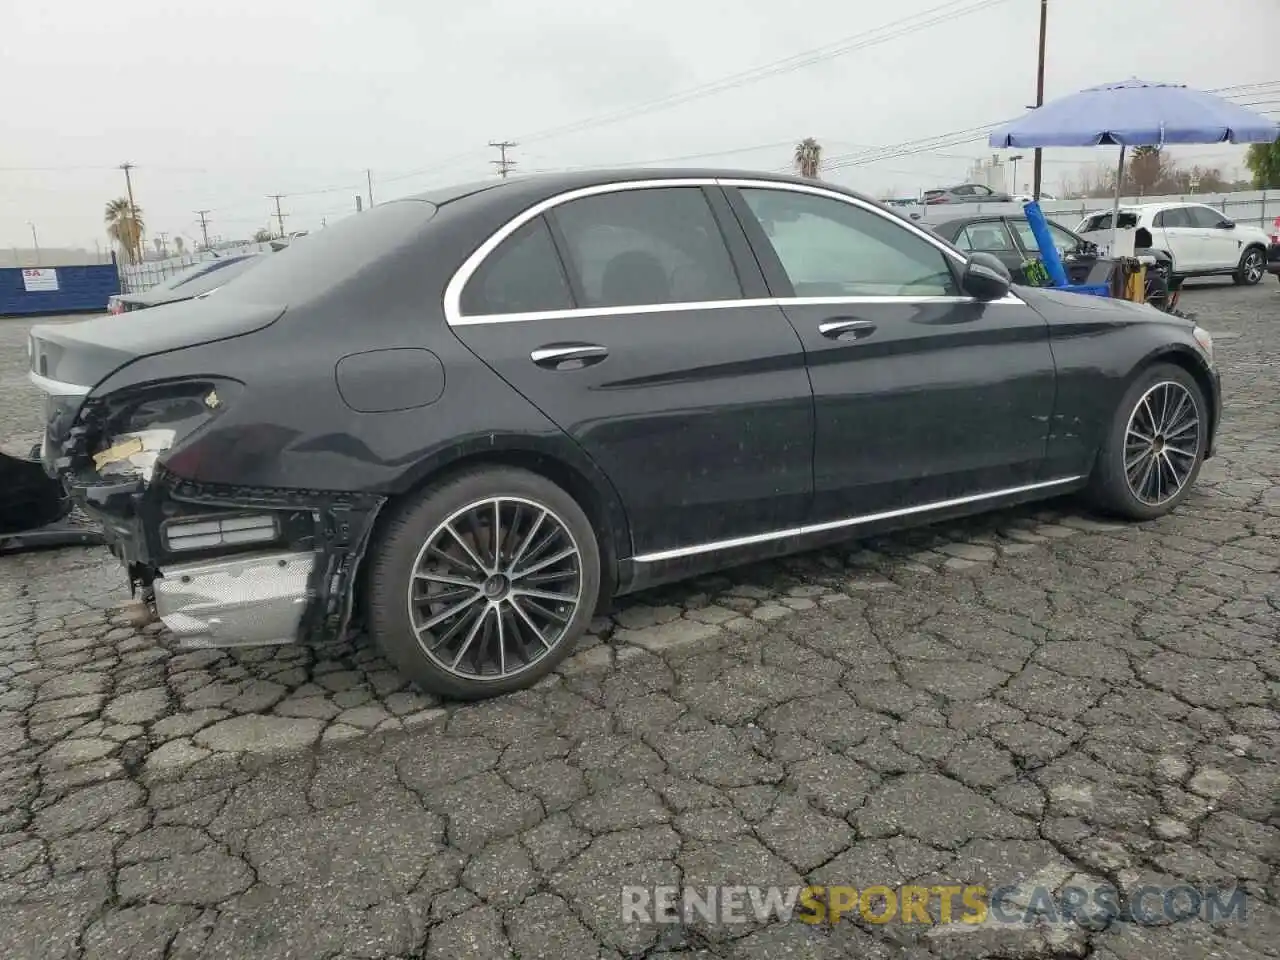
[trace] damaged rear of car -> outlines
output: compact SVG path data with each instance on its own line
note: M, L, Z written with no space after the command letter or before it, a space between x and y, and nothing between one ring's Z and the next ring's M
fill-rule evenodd
M126 568L132 588L187 646L245 646L302 641L336 634L351 618L354 573L385 493L389 471L353 469L348 428L360 415L344 403L332 370L377 335L349 306L387 278L380 275L426 227L438 209L431 201L408 199L355 219L346 229L326 231L299 250L286 250L215 297L67 324L36 326L30 335L31 381L45 393L46 433L41 454L46 473L58 479L81 509L101 524L109 547ZM331 435L317 434L317 422L331 427Z

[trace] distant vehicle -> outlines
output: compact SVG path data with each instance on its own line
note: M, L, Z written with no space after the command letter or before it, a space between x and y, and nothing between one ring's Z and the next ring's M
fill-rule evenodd
M218 288L261 261L265 254L255 253L225 257L199 262L175 274L148 290L137 293L112 295L108 302L108 313L117 314L190 299Z
M1028 282L1022 267L1027 261L1040 259L1041 253L1026 216L975 214L956 217L940 222L927 224L934 232L967 253L980 252L994 255L1008 268L1015 284L1024 284ZM1050 219L1047 224L1055 245L1063 259L1071 283L1084 283L1096 255L1096 245ZM1086 254L1091 252L1094 258L1079 260L1066 260L1072 254Z
M1267 271L1280 278L1280 217L1277 217L1270 232L1270 241L1268 256Z
M1149 233L1151 248L1166 251L1173 260L1172 272L1175 278L1218 276L1231 276L1236 284L1255 285L1262 279L1268 268L1268 248L1273 241L1263 229L1238 225L1219 210L1203 204L1185 203L1153 203L1120 207L1118 222L1120 229L1136 228ZM1108 210L1085 217L1077 227L1077 233L1095 242L1106 242L1112 230L1112 212Z
M1018 194L1013 197L1015 202L1022 203L1030 202L1035 198L1030 194ZM1059 198L1047 192L1041 191L1039 200L1044 201L1057 201Z
M926 190L923 194L924 204L963 203L991 203L1012 202L1013 198L1009 194L994 191L986 185L974 183L967 183L951 187Z

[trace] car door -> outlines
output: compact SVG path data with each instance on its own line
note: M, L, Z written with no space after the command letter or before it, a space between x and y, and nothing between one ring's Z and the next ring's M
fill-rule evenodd
M815 521L824 522L988 494L1039 482L1054 403L1055 371L1046 321L1014 296L984 304L960 293L957 278L960 255L909 222L842 193L766 182L739 181L728 194L747 230L767 279L804 343L815 399Z
M1238 265L1242 251L1242 245L1235 229L1224 225L1230 222L1221 211L1202 205L1188 207L1192 223L1198 230L1205 270L1234 270Z
M972 220L956 234L955 245L965 252L981 252L988 253L998 258L1008 269L1015 282L1024 283L1023 263L1027 259L1017 247L1002 218L997 217Z
M1174 258L1175 269L1180 273L1197 272L1208 268L1205 254L1201 229L1195 225L1188 207L1180 206L1167 208L1156 213L1153 219L1153 232L1163 235L1165 248ZM1153 241L1159 237L1153 234Z
M801 344L781 309L767 299L763 280L724 197L697 184L666 186L641 181L575 192L514 229L467 280L452 327L470 349L579 444L614 484L627 513L637 556L796 526L805 518L812 490L812 397Z

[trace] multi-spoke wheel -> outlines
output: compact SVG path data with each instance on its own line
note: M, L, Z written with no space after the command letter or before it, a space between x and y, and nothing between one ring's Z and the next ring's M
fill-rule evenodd
M1150 519L1167 513L1187 494L1200 469L1208 439L1206 403L1202 390L1191 375L1179 367L1162 364L1148 370L1131 385L1114 416L1109 435L1099 454L1091 489L1101 506L1135 519Z
M600 585L599 554L594 532L581 508L564 491L537 475L507 468L491 468L460 475L403 507L387 526L370 573L370 619L375 636L387 655L428 689L448 696L472 699L526 687L550 671L565 656L593 614Z
M1241 258L1238 268L1233 278L1237 284L1246 285L1256 285L1262 280L1266 271L1266 253L1259 247L1252 247L1245 251Z

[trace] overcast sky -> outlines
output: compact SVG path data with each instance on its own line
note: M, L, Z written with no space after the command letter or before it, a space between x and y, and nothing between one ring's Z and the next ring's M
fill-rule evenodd
M493 174L491 140L515 140L518 172L654 160L763 169L786 167L796 139L815 136L832 159L1015 117L1034 101L1038 0L956 0L934 18L980 5L982 9L925 27L907 19L942 6L944 0L778 2L774 0L223 0L209 2L66 0L40 4L7 0L0 16L0 245L30 247L32 221L43 247L104 244L102 207L125 190L119 163L132 161L134 192L150 234L199 236L194 210L209 208L210 235L242 237L267 224L274 207L267 194L284 193L285 229L313 229L351 213L371 168L375 201ZM1280 4L1265 0L1050 0L1046 95L1050 99L1090 85L1132 77L1246 91L1236 98L1280 117ZM973 157L991 154L982 140L830 171L827 178L874 193L904 193L964 179ZM639 106L846 39L854 49L803 67L655 110ZM1114 163L1113 150L1047 152L1046 189L1092 162ZM1180 150L1185 161L1238 168L1243 150L1206 147ZM578 122L622 113L622 119L554 132ZM1270 82L1269 93L1249 95L1244 85Z

